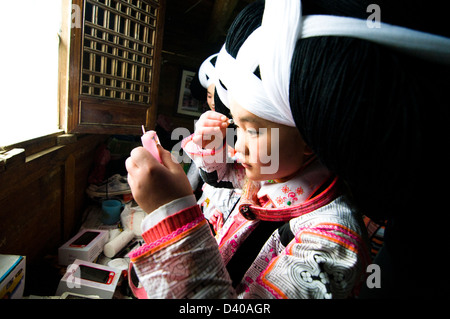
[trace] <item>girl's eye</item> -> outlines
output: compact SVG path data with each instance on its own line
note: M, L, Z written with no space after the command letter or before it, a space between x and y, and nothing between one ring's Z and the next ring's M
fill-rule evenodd
M247 128L247 133L252 136L257 136L259 135L259 131L255 129L251 128L249 128L248 130Z

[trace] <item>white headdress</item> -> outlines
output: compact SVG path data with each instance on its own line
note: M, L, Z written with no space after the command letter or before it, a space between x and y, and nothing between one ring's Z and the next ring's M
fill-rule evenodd
M201 85L206 89L212 84L216 82L215 75L215 68L211 61L212 61L213 58L217 57L218 53L217 53L210 56L206 59L204 61L201 65L199 69L198 74L199 80Z
M243 107L250 112L266 120L290 126L295 126L289 104L289 87L291 62L297 39L322 36L338 36L353 37L370 41L393 48L418 57L450 65L450 39L445 37L379 22L379 27L373 28L369 27L366 20L346 17L323 15L302 16L301 9L301 0L266 0L264 13L261 27L257 28L242 45L235 59L229 55L224 45L219 53L216 64L216 87L219 97L225 105L229 108L229 93ZM259 66L261 80L253 73Z

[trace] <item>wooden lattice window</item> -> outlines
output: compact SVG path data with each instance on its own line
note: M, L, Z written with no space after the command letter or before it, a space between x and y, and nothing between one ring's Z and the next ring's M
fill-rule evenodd
M71 27L69 70L68 105L65 121L69 132L122 134L138 134L143 124L149 129L155 125L156 102L159 78L159 67L161 51L164 0L74 0L72 5L79 6L82 16L82 24L80 28Z

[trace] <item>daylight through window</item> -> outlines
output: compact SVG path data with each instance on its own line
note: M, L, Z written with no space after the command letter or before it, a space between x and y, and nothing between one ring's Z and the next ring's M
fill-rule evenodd
M60 27L61 7L61 0L40 1L32 0L24 0L20 1L3 1L0 13L0 32L2 40L2 49L0 53L0 147L56 132L58 128L58 49L59 41L58 32Z

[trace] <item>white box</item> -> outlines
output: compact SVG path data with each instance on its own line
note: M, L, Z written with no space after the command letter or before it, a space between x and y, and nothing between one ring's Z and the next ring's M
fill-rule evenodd
M23 296L25 281L25 256L11 255L6 255L0 254L0 299L21 299Z
M85 229L81 231L58 249L58 260L60 265L64 265L66 266L72 263L77 259L83 260L91 262L97 258L103 250L104 245L108 242L109 236L109 230Z
M57 290L56 295L60 296L67 292L84 295L93 296L98 296L104 299L111 299L113 296L119 280L122 270L103 265L93 263L77 259L68 267L66 272L59 284Z

